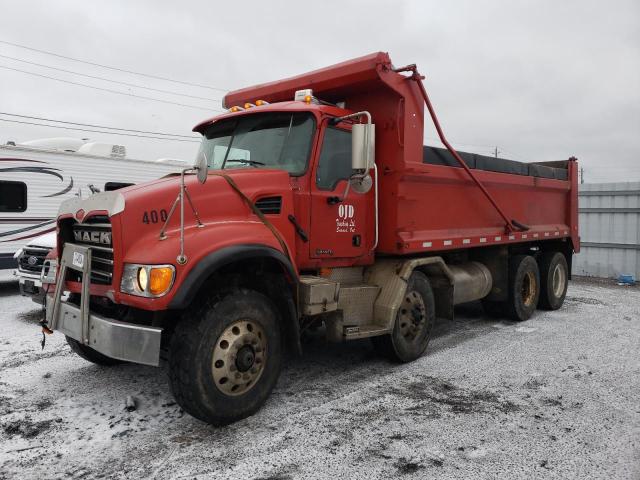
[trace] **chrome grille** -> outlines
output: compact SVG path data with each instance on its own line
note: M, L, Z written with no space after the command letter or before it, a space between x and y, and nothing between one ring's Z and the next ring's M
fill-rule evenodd
M108 285L112 284L113 268L114 263L111 233L111 225L107 217L100 216L88 219L84 222L73 225L73 243L91 247L91 254L92 258L91 267L91 283L97 284Z
M42 270L44 261L51 248L35 246L27 246L23 248L23 252L18 259L18 270L24 273L41 275L40 274Z

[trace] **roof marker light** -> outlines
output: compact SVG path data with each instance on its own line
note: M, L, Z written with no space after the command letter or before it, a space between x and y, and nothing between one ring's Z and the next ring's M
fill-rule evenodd
M294 97L294 101L303 101L307 103L311 103L309 102L312 100L307 101L307 96L311 99L313 98L313 93L312 89L306 89L302 90L297 90L295 93Z

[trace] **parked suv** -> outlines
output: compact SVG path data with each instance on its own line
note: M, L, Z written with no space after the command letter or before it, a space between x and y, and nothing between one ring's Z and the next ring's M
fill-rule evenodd
M45 293L42 287L41 276L45 259L51 250L55 247L56 237L55 232L51 232L37 237L27 245L21 248L18 255L18 267L16 272L19 282L20 293L24 296L30 296L35 303L43 304Z

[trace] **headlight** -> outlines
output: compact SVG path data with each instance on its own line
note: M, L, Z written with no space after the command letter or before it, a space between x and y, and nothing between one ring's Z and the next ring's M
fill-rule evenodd
M139 289L143 292L147 290L148 282L148 277L147 270L145 267L141 267L138 269L137 276L137 280Z
M165 295L170 289L173 283L175 275L175 269L173 265L153 265L125 264L120 288L122 292L138 296L153 297L159 297Z

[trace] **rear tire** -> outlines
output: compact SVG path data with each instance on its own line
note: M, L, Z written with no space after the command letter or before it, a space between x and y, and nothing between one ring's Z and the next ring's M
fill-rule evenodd
M84 359L92 363L102 366L112 366L121 364L126 362L106 356L68 336L66 336L66 340L72 351Z
M507 312L509 317L515 321L523 321L529 319L535 311L537 307L540 294L540 278L538 266L536 261L532 256L524 255L518 255L511 259L509 270L509 299L507 303Z
M374 348L380 353L394 361L405 363L410 362L418 358L425 352L431 337L431 333L435 320L435 303L432 289L427 277L422 272L414 271L409 279L404 299L398 311L394 324L393 333L372 338Z
M257 292L243 289L230 294L217 301L213 299L194 312L187 312L184 319L178 323L171 339L169 350L169 380L176 401L186 412L203 421L215 425L225 425L249 416L256 412L268 398L278 379L281 366L281 337L276 307L267 297Z
M557 310L562 306L565 298L568 286L568 265L565 256L559 252L546 252L541 256L540 265L540 276L541 290L539 303L541 308L547 310Z

